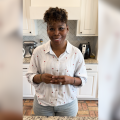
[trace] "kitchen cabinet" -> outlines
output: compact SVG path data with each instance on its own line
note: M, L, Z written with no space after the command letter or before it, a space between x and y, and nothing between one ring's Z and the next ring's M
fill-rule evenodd
M30 6L31 0L23 0L23 36L36 36L38 33L37 25L37 21L35 20L30 19L30 12L29 8Z
M77 21L77 23L76 36L98 36L98 0L81 0L81 8L80 12L81 12L80 20Z
M74 0L76 1L70 0L43 0L45 1L41 0L31 0L31 5L36 7L37 6L48 6L51 7L49 6L57 7L55 6L62 7L64 6L65 7L78 7L80 3L80 0ZM64 4L63 5L63 3L64 3ZM69 4L68 5L68 3L69 3Z
M23 98L26 99L31 99L32 98L33 99L35 94L35 90L34 86L33 86L29 83L25 74L27 73L29 66L29 64L23 64Z
M98 65L96 64L86 64L86 68L88 76L87 83L83 86L84 87L78 88L78 92L77 96L78 100L82 100L80 99L87 100L97 100L98 98L98 71L97 73L98 69Z
M30 18L33 19L43 19L45 11L49 9L49 7L58 7L64 9L68 12L68 20L75 20L80 19L80 1L82 0L74 0L76 1L70 0L43 0L45 1L41 0L31 0L30 14Z

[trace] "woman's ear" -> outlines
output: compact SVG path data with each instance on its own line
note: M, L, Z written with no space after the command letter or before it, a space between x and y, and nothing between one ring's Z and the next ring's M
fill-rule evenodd
M67 26L67 32L69 32L69 26L67 24L66 28Z
M48 34L48 24L47 26L47 36Z

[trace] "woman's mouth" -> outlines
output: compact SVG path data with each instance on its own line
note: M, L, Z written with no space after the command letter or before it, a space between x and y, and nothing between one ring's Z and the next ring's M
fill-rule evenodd
M58 38L60 39L53 39L56 41L60 41L62 39Z

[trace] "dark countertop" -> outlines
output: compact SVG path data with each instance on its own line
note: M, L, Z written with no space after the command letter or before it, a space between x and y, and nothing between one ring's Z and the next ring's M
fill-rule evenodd
M90 58L89 59L85 59L85 64L98 64L98 60ZM23 64L29 64L30 63L30 59L32 58L23 58Z
M63 117L59 116L61 117L57 116L52 117L54 116L47 117L45 116L23 116L23 120L98 120L98 117L66 117L68 116Z

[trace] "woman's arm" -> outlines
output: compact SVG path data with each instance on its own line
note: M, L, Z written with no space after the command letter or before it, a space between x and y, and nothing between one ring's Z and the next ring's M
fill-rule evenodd
M38 74L33 77L33 82L37 84L41 83L42 81L40 78L41 74Z
M78 86L82 84L82 80L80 78L76 77L71 77L71 80L70 84L76 86Z
M61 81L62 83L62 85L70 84L76 86L78 86L82 84L82 80L81 79L77 77L73 77L65 75L63 76L52 76L53 79L50 81L52 84L60 84Z
M41 84L39 83L43 82L47 84L51 83L50 80L51 82L52 78L53 75L46 73L42 74L38 74L33 77L33 82L37 84Z

